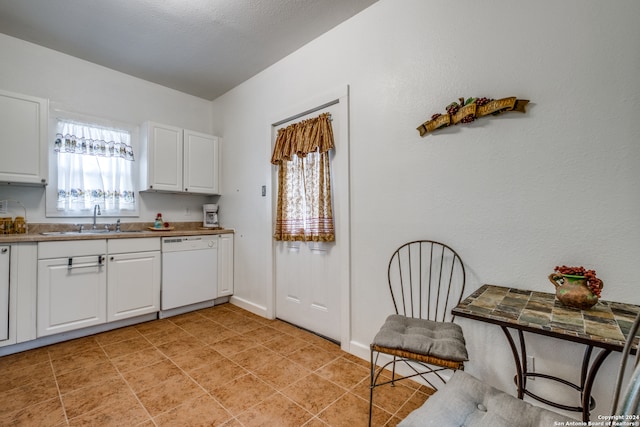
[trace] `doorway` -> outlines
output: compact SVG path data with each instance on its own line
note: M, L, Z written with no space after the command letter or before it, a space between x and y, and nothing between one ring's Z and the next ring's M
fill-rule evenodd
M349 285L350 281L349 180L348 101L348 95L323 104L290 118L279 122L272 127L272 147L279 129L308 118L316 117L323 113L331 113L335 145L335 149L331 156L331 174L332 196L336 238L335 242L295 242L273 241L274 297L275 317L340 343L344 346L349 337ZM272 188L277 188L277 167L272 168ZM278 194L272 194L272 216L274 219Z

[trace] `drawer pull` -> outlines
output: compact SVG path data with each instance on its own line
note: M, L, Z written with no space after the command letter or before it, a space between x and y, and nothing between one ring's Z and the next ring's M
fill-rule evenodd
M98 257L98 263L94 265L89 265L73 266L73 258L69 257L68 259L68 263L67 268L69 270L83 268L92 268L101 267L104 265L103 262L105 257L101 255L99 256Z

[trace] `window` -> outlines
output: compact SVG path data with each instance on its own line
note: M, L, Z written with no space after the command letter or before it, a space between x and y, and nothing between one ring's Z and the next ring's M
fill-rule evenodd
M278 165L278 193L274 239L284 241L298 241L331 242L335 241L334 223L332 210L331 189L330 152L335 148L329 113L324 113L316 118L303 121L279 130L271 160L272 164Z
M104 126L94 123L58 118L55 124L55 137L50 147L50 184L47 190L47 216L65 216L80 217L93 215L94 208L97 204L104 216L137 216L138 210L135 189L135 157L132 142L132 131L124 126L118 127Z

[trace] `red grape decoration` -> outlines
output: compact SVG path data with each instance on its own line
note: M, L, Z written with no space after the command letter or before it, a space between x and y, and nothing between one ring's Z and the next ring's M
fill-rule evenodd
M557 273L565 275L581 276L585 278L587 286L588 286L593 294L599 298L600 298L603 285L603 281L596 277L596 270L588 270L581 266L575 267L571 267L564 265L560 266L556 266L554 269Z
M421 136L427 135L426 134L452 125L472 123L479 118L490 115L498 115L504 112L511 111L525 112L525 108L529 101L510 97L500 99L496 99L485 97L471 97L467 98L461 97L456 101L452 102L445 107L445 114L438 113L431 115L431 119L425 122L417 128Z

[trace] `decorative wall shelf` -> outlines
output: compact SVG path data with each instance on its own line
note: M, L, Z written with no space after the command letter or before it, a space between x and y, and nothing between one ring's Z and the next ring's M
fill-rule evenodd
M484 98L468 98L466 101L462 98L448 105L445 114L436 114L432 115L431 119L420 125L417 129L421 137L433 131L461 123L470 123L479 118L489 115L498 115L504 112L515 111L526 113L525 108L530 100L520 100L515 97L510 97L496 100L482 97Z

